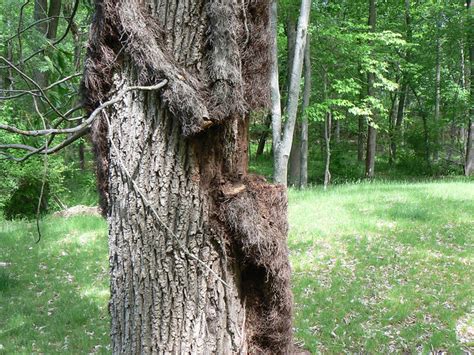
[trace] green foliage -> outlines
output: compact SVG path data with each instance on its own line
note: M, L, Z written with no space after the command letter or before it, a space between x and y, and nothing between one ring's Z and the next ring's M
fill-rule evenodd
M36 214L36 208L40 195L41 186L44 179L48 193L43 196L42 206L45 210L49 205L49 196L58 194L64 192L64 172L68 169L61 155L57 155L47 157L46 161L41 157L35 156L24 162L16 162L0 158L0 210L3 210L8 218L24 217L31 218ZM15 119L15 115L25 113L7 104L3 104L0 108L0 123L5 124L11 124ZM28 139L15 135L10 134L0 130L0 142L8 144L16 143L21 144L29 143ZM18 128L27 128L27 121Z

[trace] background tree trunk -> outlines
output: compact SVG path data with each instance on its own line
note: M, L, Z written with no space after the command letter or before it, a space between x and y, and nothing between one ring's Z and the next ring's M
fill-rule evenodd
M437 20L437 27L436 36L437 34L436 43L436 53L435 76L435 97L434 120L434 130L433 159L436 162L439 158L439 151L438 147L440 136L439 127L438 127L440 119L441 95L441 51L440 26L441 28L440 20Z
M35 26L36 30L47 39L48 27L48 22L44 21L48 16L48 7L47 0L35 0L34 13L34 21L38 23ZM47 72L35 71L33 77L38 84L38 85L42 87L46 87L48 82L48 77Z
M389 114L388 120L389 134L388 136L389 140L389 163L391 166L394 162L393 150L395 142L394 143L395 137L395 130L396 114L398 110L398 92L395 92L393 96L394 97L390 96L391 98L391 108Z
M50 17L50 21L49 19L48 23L47 39L52 40L56 39L57 35L59 20L58 16L60 15L62 2L61 0L50 0L50 2L48 12L48 17Z
M364 160L364 152L365 132L367 131L365 128L366 118L364 117L359 117L358 120L358 124L357 145L357 158L358 162L363 162ZM364 93L361 89L360 96L360 101L362 101L364 97ZM360 82L364 82L364 78L361 74L359 78ZM359 64L358 73L360 74L362 71L361 67Z
M121 98L94 123L92 134L98 162L98 175L104 210L108 218L111 279L112 353L290 353L292 348L292 300L287 246L286 195L284 187L267 184L262 177L247 175L248 143L248 119L243 106L256 109L267 102L253 101L268 92L269 66L268 44L269 11L268 2L247 4L244 9L229 2L212 1L187 7L180 2L150 1L145 8L140 0L99 2L92 29L85 75L86 103L91 107L106 99ZM166 84L159 92L129 88L137 85L154 84L158 81Z
M286 186L287 182L288 162L291 150L298 106L298 102L300 90L300 83L303 65L305 45L311 4L311 0L302 0L300 10L300 14L298 20L295 49L295 55L293 61L290 84L289 83L288 102L286 107L287 115L287 120L282 133L281 131L281 116L279 117L280 122L273 126L274 130L280 129L280 130L274 133L274 139L278 139L275 143L274 150L274 181ZM276 95L272 95L272 100L275 100ZM274 86L272 83L272 90L275 90ZM272 52L276 53L276 47ZM275 121L279 116L275 116ZM276 75L277 72L272 75ZM272 105L275 106L274 102Z
M374 125L369 123L368 128L367 142L366 163L366 177L373 178L375 174L375 166L376 144L376 130ZM376 22L376 0L369 0L369 21L370 31L375 32ZM368 77L367 84L368 85L367 92L369 97L375 95L374 89L375 73L369 72L367 76ZM375 112L371 120L375 121Z
M308 118L306 112L307 106L308 108L310 102L312 85L311 64L311 56L310 37L308 33L305 47L304 62L304 89L302 107L301 141L301 152L300 175L300 188L304 188L307 186L308 176Z
M294 130L290 155L288 166L288 185L291 186L299 187L301 178L300 174L301 172L301 140L302 122L297 119Z
M331 181L330 165L331 151L330 144L331 136L332 116L332 112L327 112L326 115L324 126L325 153L325 159L324 182L324 189L327 189Z
M466 6L468 13L468 26L467 24L468 32L469 54L470 72L470 103L468 125L468 129L466 149L466 158L465 167L464 171L466 176L470 176L474 171L474 28L474 12L471 0L466 0Z
M256 152L256 157L263 155L265 149L267 138L269 134L269 130L271 129L271 114L269 114L265 117L264 126L264 130L261 134L259 140Z
M401 80L402 84L399 96L397 115L395 121L393 138L391 142L391 157L395 162L397 158L397 146L400 141L401 129L404 117L404 113L406 105L406 98L408 94L409 78L409 73L405 71ZM412 27L411 23L410 0L405 0L405 15L406 35L406 39L407 43L411 44L413 35ZM406 53L405 60L408 65L411 61L411 52L409 48L408 48Z
M301 123L297 118L296 120L293 135L289 160L288 165L288 184L291 186L300 186L301 143L300 141L301 131ZM286 27L288 55L287 58L287 92L289 95L293 64L295 55L297 27L292 15L288 14Z
M357 155L357 159L359 162L363 162L364 158L364 141L365 123L366 119L362 117L359 117L358 122L358 136Z

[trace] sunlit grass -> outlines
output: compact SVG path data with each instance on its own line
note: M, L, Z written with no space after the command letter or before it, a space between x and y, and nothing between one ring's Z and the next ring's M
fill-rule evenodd
M42 223L42 241L35 245L36 231L35 223L0 221L0 262L8 264L0 269L0 353L10 354L17 353L88 353L92 352L107 353L107 345L109 341L109 323L107 311L108 293L108 281L107 238L104 221L94 217L76 217L67 219L48 217Z
M325 192L319 189L290 192L290 220L291 228L289 242L294 273L293 279L296 307L296 335L306 348L315 353L364 352L368 353L413 352L439 350L447 350L451 353L458 353L472 345L461 339L463 334L456 334L456 325L474 309L474 184L466 182L442 183L379 183L339 186Z
M474 183L463 182L396 183L345 184L325 191L319 188L290 192L289 219L291 227L289 241L296 309L295 320L296 340L313 353L394 353L440 350L459 353L474 346ZM67 219L48 217L42 222L43 240L35 245L35 223L0 221L0 353L108 353L109 336L107 239L105 221L95 217L75 217Z

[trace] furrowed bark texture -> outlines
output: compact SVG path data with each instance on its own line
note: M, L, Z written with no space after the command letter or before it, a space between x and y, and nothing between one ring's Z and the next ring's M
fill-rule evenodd
M291 353L291 327L292 301L286 234L287 236L285 187L267 184L262 178L247 175L247 111L267 106L270 61L268 52L269 2L237 3L229 1L201 0L191 2L122 0L117 1L97 1L83 84L86 102L90 109L123 93L130 86L155 84L166 78L168 84L160 91L129 91L93 124L93 139L97 156L99 185L103 207L108 219L111 278L112 347L114 353Z

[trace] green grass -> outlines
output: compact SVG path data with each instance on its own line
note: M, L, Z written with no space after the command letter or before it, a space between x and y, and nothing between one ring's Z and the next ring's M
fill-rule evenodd
M455 328L466 320L474 321L474 184L466 182L440 183L382 183L339 186L326 192L319 189L291 192L289 216L291 227L289 243L294 274L293 280L296 308L296 336L310 351L331 353L352 352L375 353L428 352L434 349L447 350L451 353L461 353L463 347L474 345L458 341Z
M291 227L289 241L295 299L295 335L298 342L314 353L392 353L445 350L455 354L473 346L474 313L474 185L471 181L419 183L371 183L340 185L327 191L317 188L300 191L290 191L289 219ZM100 218L78 217L67 219L48 217L43 222L43 240L34 245L35 227L33 223L0 221L0 262L11 263L0 268L0 353L73 353L108 352L108 335L109 321L107 313L108 286L106 226Z
M109 325L107 305L109 295L108 286L107 236L105 223L101 218L87 217L76 217L68 219L49 217L42 222L42 241L35 245L36 227L34 223L0 221L0 262L10 264L0 268L0 353L88 353L92 352L107 353L107 345L109 341Z

